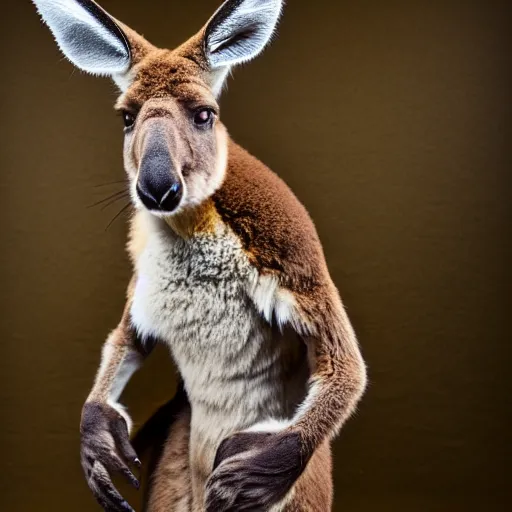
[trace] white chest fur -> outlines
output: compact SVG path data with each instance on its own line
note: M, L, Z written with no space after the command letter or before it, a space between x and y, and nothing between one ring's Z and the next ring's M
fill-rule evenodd
M158 219L149 219L147 225L147 242L136 264L137 278L131 313L133 322L141 334L154 336L168 344L183 377L190 400L223 411L239 409L247 397L251 383L258 389L259 403L251 406L270 415L284 414L272 407L274 390L270 388L266 394L264 382L275 387L283 348L282 337L277 328L273 329L258 310L248 291L255 289L254 283L258 278L256 270L251 266L237 239L226 226L220 225L215 233L202 234L186 241L176 236ZM244 421L249 424L254 418L247 417ZM275 288L268 291L275 294Z

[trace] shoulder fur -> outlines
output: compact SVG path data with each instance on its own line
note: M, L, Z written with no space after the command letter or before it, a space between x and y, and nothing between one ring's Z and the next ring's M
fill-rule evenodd
M251 262L261 274L271 274L278 278L279 284L297 293L309 291L324 284L328 278L322 247L312 221L306 210L283 180L257 159L231 140L229 146L228 167L224 183L214 195L213 199L218 213L239 238Z

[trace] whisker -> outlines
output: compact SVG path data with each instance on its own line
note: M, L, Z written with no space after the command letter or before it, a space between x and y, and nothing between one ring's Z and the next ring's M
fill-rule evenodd
M124 194L128 193L128 191L124 189L122 190L117 192L107 197L88 206L87 208L91 208L98 205L110 200L115 197L117 196L121 196Z
M131 201L130 201L116 214L106 227L105 230L106 232L108 229L113 223L125 210L131 206Z
M124 180L120 180L104 183L92 186L94 187L92 188L98 188L111 185L123 183L128 183L128 182L125 178Z
M121 195L117 197L116 197L105 204L101 207L101 211L105 210L108 206L116 202L121 199L123 199L129 197L129 193L127 191L125 195Z

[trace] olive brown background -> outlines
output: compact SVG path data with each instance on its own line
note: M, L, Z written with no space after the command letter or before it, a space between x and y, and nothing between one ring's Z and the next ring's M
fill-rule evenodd
M361 406L335 443L335 511L500 511L510 504L510 380L511 347L509 296L511 135L510 10L504 1L288 1L275 44L254 62L236 71L222 100L222 117L233 137L281 175L310 210L323 241L328 263L358 334L369 368L370 386ZM122 123L112 110L116 88L107 80L84 76L65 61L28 0L3 0L0 23L2 61L0 143L0 211L1 217L0 286L0 409L0 509L12 511L98 510L81 474L78 456L80 411L99 362L101 344L120 316L130 269L125 253L126 215L104 228L124 203L92 208L86 207L120 189L121 185L100 185L122 179ZM175 46L200 28L219 3L215 0L103 0L102 6L161 46ZM138 424L174 392L173 370L164 348L158 350L129 385L124 398ZM137 495L122 487L135 504Z

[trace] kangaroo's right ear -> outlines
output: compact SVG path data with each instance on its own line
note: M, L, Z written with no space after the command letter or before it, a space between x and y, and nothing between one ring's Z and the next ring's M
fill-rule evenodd
M48 25L56 40L60 49L69 60L83 71L93 74L113 77L119 85L123 82L122 78L129 70L134 63L134 52L139 60L146 49L152 47L140 36L126 27L124 31L118 22L92 0L32 0L36 6L44 22Z
M204 38L204 47L206 58L213 69L229 67L249 61L258 55L270 41L279 19L283 4L283 0L226 0L215 13L206 26Z

